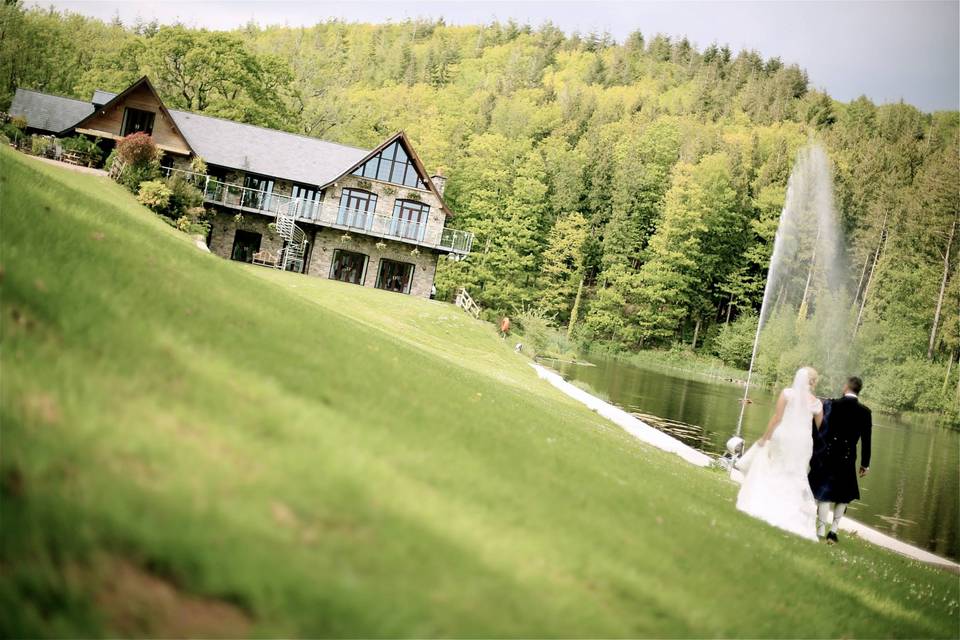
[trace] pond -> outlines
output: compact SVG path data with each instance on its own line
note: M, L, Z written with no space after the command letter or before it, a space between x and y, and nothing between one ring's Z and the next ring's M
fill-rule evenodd
M873 449L870 473L861 482L862 500L852 503L848 512L851 517L897 538L953 559L958 559L958 536L960 503L960 433L936 425L933 419L904 419L874 412ZM706 453L721 455L726 441L735 430L743 388L732 382L707 380L659 367L644 367L618 360L594 357L590 359L594 367L545 360L568 380L586 382L594 389L608 395L611 401L653 426ZM762 434L773 411L776 396L764 390L754 390L745 412L743 435L749 446ZM817 389L819 395L839 395L839 390ZM863 399L869 405L869 387Z

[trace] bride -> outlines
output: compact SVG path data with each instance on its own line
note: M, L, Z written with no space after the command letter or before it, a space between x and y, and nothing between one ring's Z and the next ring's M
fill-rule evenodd
M736 502L737 509L778 527L816 542L816 505L808 481L808 468L812 453L812 423L819 429L823 419L823 403L812 394L818 379L817 371L809 366L797 370L792 387L783 390L778 399L775 412L763 436L750 448L737 465L746 474Z

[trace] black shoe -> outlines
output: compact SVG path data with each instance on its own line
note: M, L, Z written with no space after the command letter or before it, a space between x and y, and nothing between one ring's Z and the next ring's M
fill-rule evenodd
M831 531L826 534L826 540L828 545L837 544L839 540L836 532Z

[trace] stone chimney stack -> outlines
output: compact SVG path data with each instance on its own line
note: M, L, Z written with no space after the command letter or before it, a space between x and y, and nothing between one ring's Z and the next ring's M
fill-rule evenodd
M431 176L431 180L437 189L441 196L444 194L445 186L447 178L439 173Z

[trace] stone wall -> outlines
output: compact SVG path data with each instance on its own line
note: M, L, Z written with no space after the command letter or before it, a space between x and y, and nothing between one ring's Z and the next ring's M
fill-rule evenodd
M435 244L439 239L445 224L445 215L442 211L439 199L430 190L422 190L350 175L340 179L333 185L325 190L324 201L336 204L340 202L341 195L344 188L362 189L377 194L376 207L374 213L388 217L392 217L396 199L403 199L420 201L430 207L425 240Z
M273 220L257 214L244 214L241 221L237 224L234 213L217 211L211 221L210 248L211 252L226 259L230 259L235 237L235 233L237 229L253 232L261 234L261 250L265 249L276 255L282 246L282 240L277 234L271 234L267 227Z
M438 259L438 253L421 247L418 254L410 254L415 247L409 244L350 233L350 241L343 241L344 232L336 229L318 228L313 241L308 272L311 275L324 278L330 277L334 251L340 249L363 254L368 257L363 286L375 287L381 259L414 264L414 270L410 294L422 297L429 297L434 281ZM376 246L379 241L384 245L382 249Z
M298 223L305 231L310 243L307 273L314 277L329 278L335 250L340 249L367 255L367 264L363 285L375 288L381 258L415 265L410 290L410 295L428 298L433 286L439 255L430 249L420 248L416 254L410 253L415 249L414 245L351 233L349 240L344 240L344 231ZM255 214L245 214L238 224L233 213L218 210L211 221L210 252L230 260L236 229L262 234L261 249L265 249L276 255L283 245L280 236L270 234L267 226L272 222L272 218ZM376 247L378 242L384 245L380 248Z

